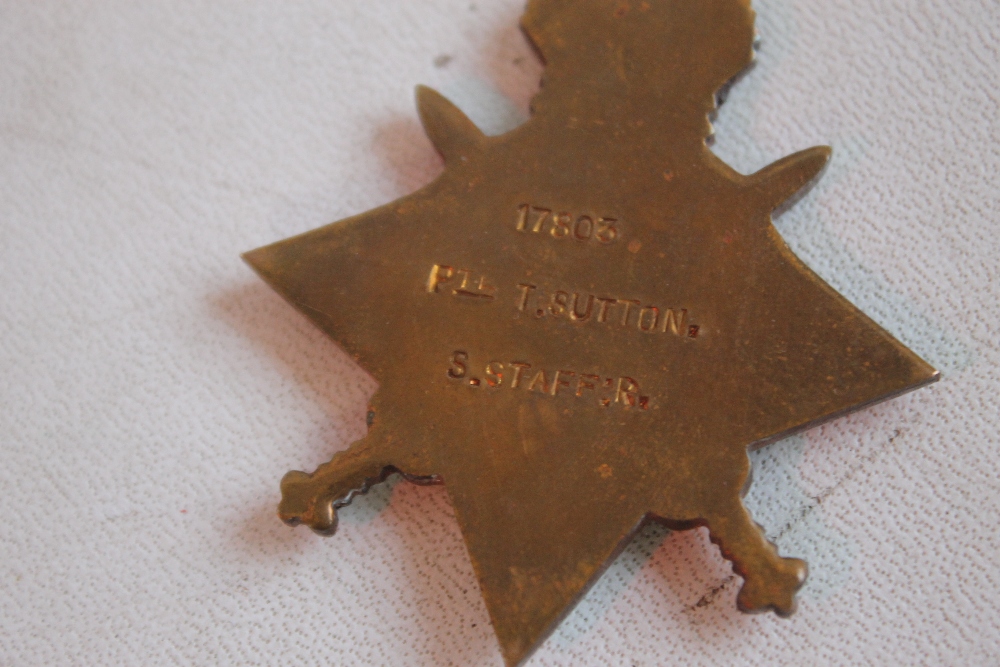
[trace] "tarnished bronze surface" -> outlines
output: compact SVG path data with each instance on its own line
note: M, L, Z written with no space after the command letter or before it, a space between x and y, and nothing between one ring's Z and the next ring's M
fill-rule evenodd
M809 148L745 177L727 166L705 147L717 91L753 61L753 14L746 0L533 0L522 22L547 65L529 122L502 136L486 137L454 106L431 89L418 88L418 108L426 131L447 162L443 175L424 188L385 207L246 254L261 276L358 360L378 381L369 434L311 474L291 472L282 480L281 518L332 535L338 508L395 470L414 481L446 483L506 662L520 665L642 524L651 518L676 528L704 526L745 581L736 601L742 610L790 614L807 569L802 560L780 557L740 502L749 471L747 449L933 381L938 373L818 278L792 254L771 224L771 215L817 176L831 155L828 147Z

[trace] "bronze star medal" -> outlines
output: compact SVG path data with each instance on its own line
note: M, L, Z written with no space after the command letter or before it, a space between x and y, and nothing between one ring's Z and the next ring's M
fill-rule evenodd
M531 120L503 136L486 136L457 108L430 88L417 89L423 127L446 161L444 173L428 186L384 207L248 253L246 259L270 285L350 353L378 382L367 436L310 474L291 471L282 481L281 519L332 535L337 509L393 472L419 483L445 483L508 666L520 664L556 625L645 521L657 520L677 529L705 526L744 582L737 600L740 609L790 615L807 570L804 561L780 557L740 502L749 474L748 449L933 381L938 373L825 283L792 254L771 223L771 215L815 179L830 157L829 147L809 148L745 177L722 162L705 145L718 91L752 62L755 35L749 0L532 0L522 27L547 64Z

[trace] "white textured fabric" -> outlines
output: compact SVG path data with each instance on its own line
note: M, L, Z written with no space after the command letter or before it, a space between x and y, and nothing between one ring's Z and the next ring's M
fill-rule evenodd
M542 70L516 27L523 0L106 1L4 0L0 4L0 623L0 665L501 665L500 655L445 490L390 482L341 512L340 533L329 541L282 525L275 516L278 478L289 468L311 469L361 434L374 381L255 277L238 253L385 203L428 182L442 167L418 123L411 93L418 82L440 88L491 134L521 123ZM717 153L744 173L814 143L835 146L834 161L818 187L777 225L809 266L943 373L942 382L755 453L756 482L746 502L786 554L807 558L812 571L793 620L739 614L734 607L739 582L702 530L673 534L651 526L633 543L531 661L529 667L696 665L996 665L1000 659L1000 436L1000 226L1000 111L1000 7L995 0L758 0L759 65L735 87L717 121Z

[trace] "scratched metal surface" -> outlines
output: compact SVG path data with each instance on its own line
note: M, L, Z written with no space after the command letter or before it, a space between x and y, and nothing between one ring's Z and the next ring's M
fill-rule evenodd
M234 253L379 206L432 182L442 166L416 119L412 86L419 81L442 91L491 135L523 123L541 71L515 28L521 2L477 6L452 2L402 3L383 0L355 7L246 5L8 3L2 6L0 237L3 495L0 662L16 664L431 664L496 665L502 661L446 489L389 482L340 512L340 533L328 541L275 520L276 474L323 460L362 436L374 381L240 264ZM914 11L911 3L838 2L826 4L756 2L763 42L757 67L733 89L717 120L714 152L744 175L810 145L833 144L836 155L816 188L776 223L795 253L832 286L944 374L939 384L759 450L747 505L785 555L804 557L812 566L792 621L735 611L739 581L702 530L673 533L651 526L624 552L528 665L799 664L804 653L830 664L988 664L1000 650L995 607L998 389L995 171L996 6L966 1Z

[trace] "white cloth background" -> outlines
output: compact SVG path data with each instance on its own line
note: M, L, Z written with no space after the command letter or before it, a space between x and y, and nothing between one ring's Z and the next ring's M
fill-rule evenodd
M329 541L279 523L277 482L287 469L311 469L361 434L373 381L242 264L238 253L385 203L430 181L442 166L418 124L411 91L418 82L440 88L492 134L524 120L541 69L516 27L523 0L98 1L2 1L0 5L0 578L0 665L501 665L500 655L444 490L389 482L342 512L339 535ZM720 110L715 151L745 174L797 149L828 142L837 152L819 187L777 223L796 252L831 284L943 372L942 382L755 453L756 481L747 503L786 553L808 559L812 571L793 620L739 614L734 607L739 582L701 530L674 534L651 526L633 543L528 665L990 665L1000 660L1000 436L1000 292L997 176L1000 171L1000 6L993 0L758 0L759 62Z

